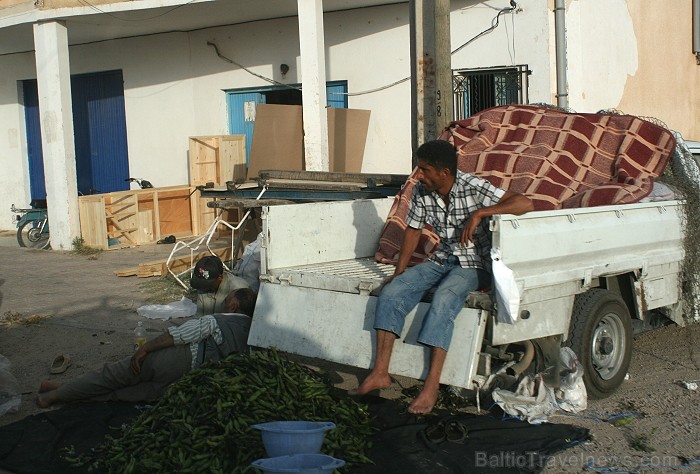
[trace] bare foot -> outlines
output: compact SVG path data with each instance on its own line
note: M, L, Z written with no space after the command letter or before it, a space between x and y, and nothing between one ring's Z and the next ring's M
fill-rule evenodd
M438 390L429 389L424 387L424 388L408 407L408 412L412 414L427 414L431 412L438 398Z
M55 390L60 386L56 383L51 381L45 380L41 382L40 387L38 393L42 393L54 390Z
M348 394L352 396L364 395L374 390L386 388L390 387L392 383L391 377L387 374L376 374L372 371L357 389L348 390Z
M52 390L53 391L47 391L39 394L37 398L37 405L41 408L48 408L57 401L56 392Z

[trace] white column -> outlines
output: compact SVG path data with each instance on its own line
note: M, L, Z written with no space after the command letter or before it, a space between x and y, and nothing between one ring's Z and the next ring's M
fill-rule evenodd
M52 21L34 24L35 57L37 73L41 131L44 167L49 217L51 247L55 250L71 250L73 238L80 236L80 230L72 108L70 82L70 74L67 29L63 22Z
M299 33L300 41L303 117L304 139L306 170L313 171L329 171L328 132L326 101L325 49L324 38L322 0L298 0Z

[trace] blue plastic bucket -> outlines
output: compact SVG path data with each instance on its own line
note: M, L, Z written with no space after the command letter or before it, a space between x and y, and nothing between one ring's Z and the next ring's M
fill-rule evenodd
M296 454L315 454L319 453L325 436L325 432L336 427L335 423L329 422L305 421L277 421L253 425L250 427L261 430L262 439L267 455L272 458L275 457Z
M312 474L331 473L335 470L345 465L345 461L321 454L296 454L260 459L253 462L251 466L264 472L273 474L298 473Z

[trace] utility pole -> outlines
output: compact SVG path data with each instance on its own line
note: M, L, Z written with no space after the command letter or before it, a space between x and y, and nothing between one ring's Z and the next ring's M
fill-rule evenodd
M412 144L413 151L424 142L436 139L452 119L453 109L453 95L450 38L450 0L410 0L411 76L412 108L411 106Z
M557 99L557 106L567 110L569 105L568 96L567 61L566 32L566 0L555 0L555 35L556 57Z

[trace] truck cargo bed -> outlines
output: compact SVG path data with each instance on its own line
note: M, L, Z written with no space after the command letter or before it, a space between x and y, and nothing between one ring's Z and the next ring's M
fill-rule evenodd
M479 382L476 372L483 344L498 346L552 336L567 338L575 297L604 282L614 288L622 278L632 289L629 294L630 313L642 318L645 311L661 307L672 308L671 318L680 319L678 277L683 257L682 204L678 200L589 208L532 212L521 216L497 215L492 218L493 246L513 274L519 293L519 306L514 323L499 322L488 309L465 307L456 318L453 340L442 375L442 383L468 388ZM263 207L263 242L261 256L261 287L248 342L253 346L268 347L358 367L370 367L374 359L373 324L377 290L395 267L374 262L374 256L393 199L364 200L311 203ZM407 317L404 331L395 347L389 372L421 379L428 372L429 349L415 342L429 304L421 303Z
M321 264L312 264L293 267L289 267L273 270L263 277L264 281L278 282L295 286L358 294L368 294L380 287L382 282L395 271L392 265L377 263L371 256L363 258L329 262Z

